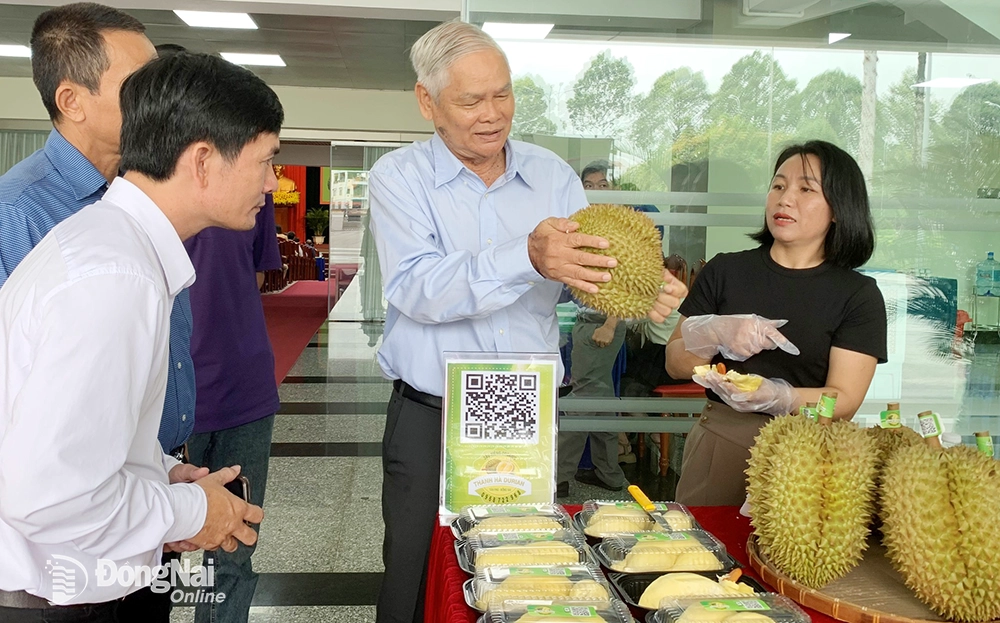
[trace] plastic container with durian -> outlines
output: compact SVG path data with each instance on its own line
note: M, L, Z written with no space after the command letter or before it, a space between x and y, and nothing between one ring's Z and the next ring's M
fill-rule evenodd
M588 536L596 538L604 538L613 534L651 531L658 532L664 531L660 524L652 519L646 511L636 502L590 500L585 502L582 509L574 517L575 525ZM685 505L674 502L653 502L655 507L654 513L660 513L672 530L678 531L700 529L700 526Z
M605 605L601 606L594 603L568 600L551 600L515 601L493 602L481 618L478 623L632 623L633 619L627 607L620 600L612 599Z
M647 615L646 623L810 623L811 619L803 610L788 598L774 593L761 593L751 596L729 598L714 596L693 597L664 601L657 610Z
M632 573L698 571L714 571L726 573L739 566L727 553L723 544L705 530L692 530L667 533L649 532L611 535L594 547L600 563L612 571Z
M451 524L452 532L456 538L466 538L480 532L512 532L568 529L572 527L571 518L562 506L557 504L510 504L506 505L476 505L463 508Z
M473 578L466 581L463 586L466 603L474 609L484 612L490 603L512 600L552 600L567 599L591 602L599 606L607 605L612 596L611 589L597 565L572 564L504 567L490 566L478 570Z
M481 532L466 539L456 540L455 545L459 566L473 576L479 568L491 566L511 567L518 566L572 564L594 564L593 558L589 547L580 533L570 530L519 532Z
M629 573L610 572L607 579L625 603L631 607L646 612L657 609L664 599L677 599L693 596L745 596L768 591L763 586L737 569L727 574L716 572Z

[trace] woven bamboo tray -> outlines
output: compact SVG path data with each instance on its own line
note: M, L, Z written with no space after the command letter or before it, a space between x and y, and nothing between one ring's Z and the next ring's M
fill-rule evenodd
M768 585L802 605L847 623L939 623L945 620L934 613L915 596L905 585L901 576L893 569L879 540L873 537L869 539L868 548L861 563L847 575L817 590L805 587L777 570L759 550L755 535L751 534L748 540L747 549L752 567Z

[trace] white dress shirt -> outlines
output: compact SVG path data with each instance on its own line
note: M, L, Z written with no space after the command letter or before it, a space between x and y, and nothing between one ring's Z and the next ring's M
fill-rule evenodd
M518 141L506 141L506 171L489 188L450 151L437 133L430 139L390 152L378 160L369 173L370 227L376 243L389 306L378 360L386 377L404 380L420 391L440 396L444 388L444 351L503 353L556 353L560 343L555 309L563 284L544 279L532 266L527 252L527 237L541 221L550 216L567 217L588 204L581 181L569 165L548 149Z
M116 178L102 200L60 223L31 251L0 290L0 534L0 591L23 591L63 604L105 602L135 591L137 586L98 586L96 572L100 558L119 565L159 565L163 543L192 538L202 528L208 507L203 490L195 484L168 484L168 470L177 463L162 453L157 438L167 379L169 320L175 294L194 281L194 270L177 232L153 201L129 181ZM77 574L68 588L65 578L53 588L53 561Z

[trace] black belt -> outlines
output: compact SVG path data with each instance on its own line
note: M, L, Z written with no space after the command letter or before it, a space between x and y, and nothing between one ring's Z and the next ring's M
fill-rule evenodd
M404 381L398 379L393 382L394 391L402 397L418 403L430 408L440 410L442 409L442 401L441 397L419 391Z

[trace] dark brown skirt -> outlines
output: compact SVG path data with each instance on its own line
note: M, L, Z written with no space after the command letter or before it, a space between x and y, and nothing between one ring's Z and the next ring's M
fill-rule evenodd
M676 501L689 506L740 506L744 503L746 494L746 471L751 448L760 428L771 420L770 416L753 413L741 413L722 403L708 401L699 420L688 435L685 445L680 479L676 493Z

